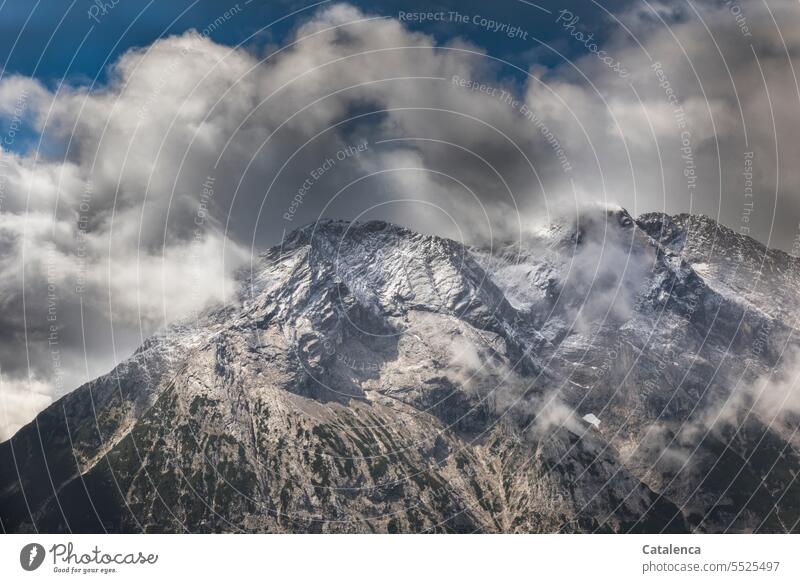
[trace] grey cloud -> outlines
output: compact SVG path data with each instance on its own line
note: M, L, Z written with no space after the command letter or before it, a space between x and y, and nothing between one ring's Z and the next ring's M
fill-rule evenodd
M619 17L621 23L604 49L632 73L625 80L613 74L597 56L589 54L575 63L546 74L545 80L566 102L566 107L536 85L529 85L527 100L562 139L577 169L574 180L581 195L614 200L634 212L659 210L710 214L734 229L788 251L798 231L800 176L796 167L799 95L792 67L800 44L797 4L788 1L766 4L755 2L736 2L746 20L747 34L727 4L719 2L693 3L698 13L675 3L642 4ZM752 153L752 198L746 193L745 160ZM686 173L696 175L696 182L687 179ZM575 124L573 115L581 121L582 127Z

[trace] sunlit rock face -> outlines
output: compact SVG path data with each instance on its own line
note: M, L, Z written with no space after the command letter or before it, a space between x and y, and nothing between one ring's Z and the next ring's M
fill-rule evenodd
M598 210L533 231L521 240L479 249L381 222L355 223L327 221L304 227L261 256L241 275L238 301L156 335L116 369L60 399L0 447L0 518L4 531L77 532L571 532L797 531L800 513L798 429L800 401L780 375L792 369L798 313L798 261L700 217L650 214L634 219L624 209Z

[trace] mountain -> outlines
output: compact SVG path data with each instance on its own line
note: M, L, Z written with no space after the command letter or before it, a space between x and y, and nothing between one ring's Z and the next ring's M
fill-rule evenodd
M279 246L260 255L242 275L238 300L152 337L126 362L57 401L0 447L0 523L6 532L777 532L800 531L800 447L797 399L784 380L797 347L798 260L736 233L703 216L647 214L634 219L624 209L592 209L497 247L477 248L381 222L355 223L324 221L296 230Z

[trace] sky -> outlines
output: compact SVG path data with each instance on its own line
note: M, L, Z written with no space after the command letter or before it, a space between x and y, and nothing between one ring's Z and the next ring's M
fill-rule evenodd
M800 45L800 6L790 0L664 0L552 2L267 2L107 0L0 0L0 439L4 439L60 395L109 370L151 333L236 294L235 272L290 231L323 216L357 221L378 218L477 244L520 237L543 222L593 203L624 206L633 215L651 211L704 213L773 247L796 252L800 219L800 115L800 93L795 66Z

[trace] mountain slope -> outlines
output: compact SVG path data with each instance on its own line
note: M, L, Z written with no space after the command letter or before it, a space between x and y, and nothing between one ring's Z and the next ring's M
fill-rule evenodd
M356 224L326 221L295 231L281 246L265 252L243 278L239 303L208 313L197 326L178 325L149 340L130 360L51 406L0 448L0 520L5 531L170 532L600 532L716 530L792 530L800 516L795 475L800 462L792 437L792 417L772 420L748 411L735 379L752 381L776 365L794 330L785 315L796 306L797 295L776 306L762 306L764 294L743 299L731 292L740 285L695 246L685 255L689 221L650 214L637 220L619 211L594 211L498 249L478 249L379 222ZM709 414L735 401L723 424L710 423ZM598 429L580 418L589 412L602 419ZM762 252L749 245L741 253Z

